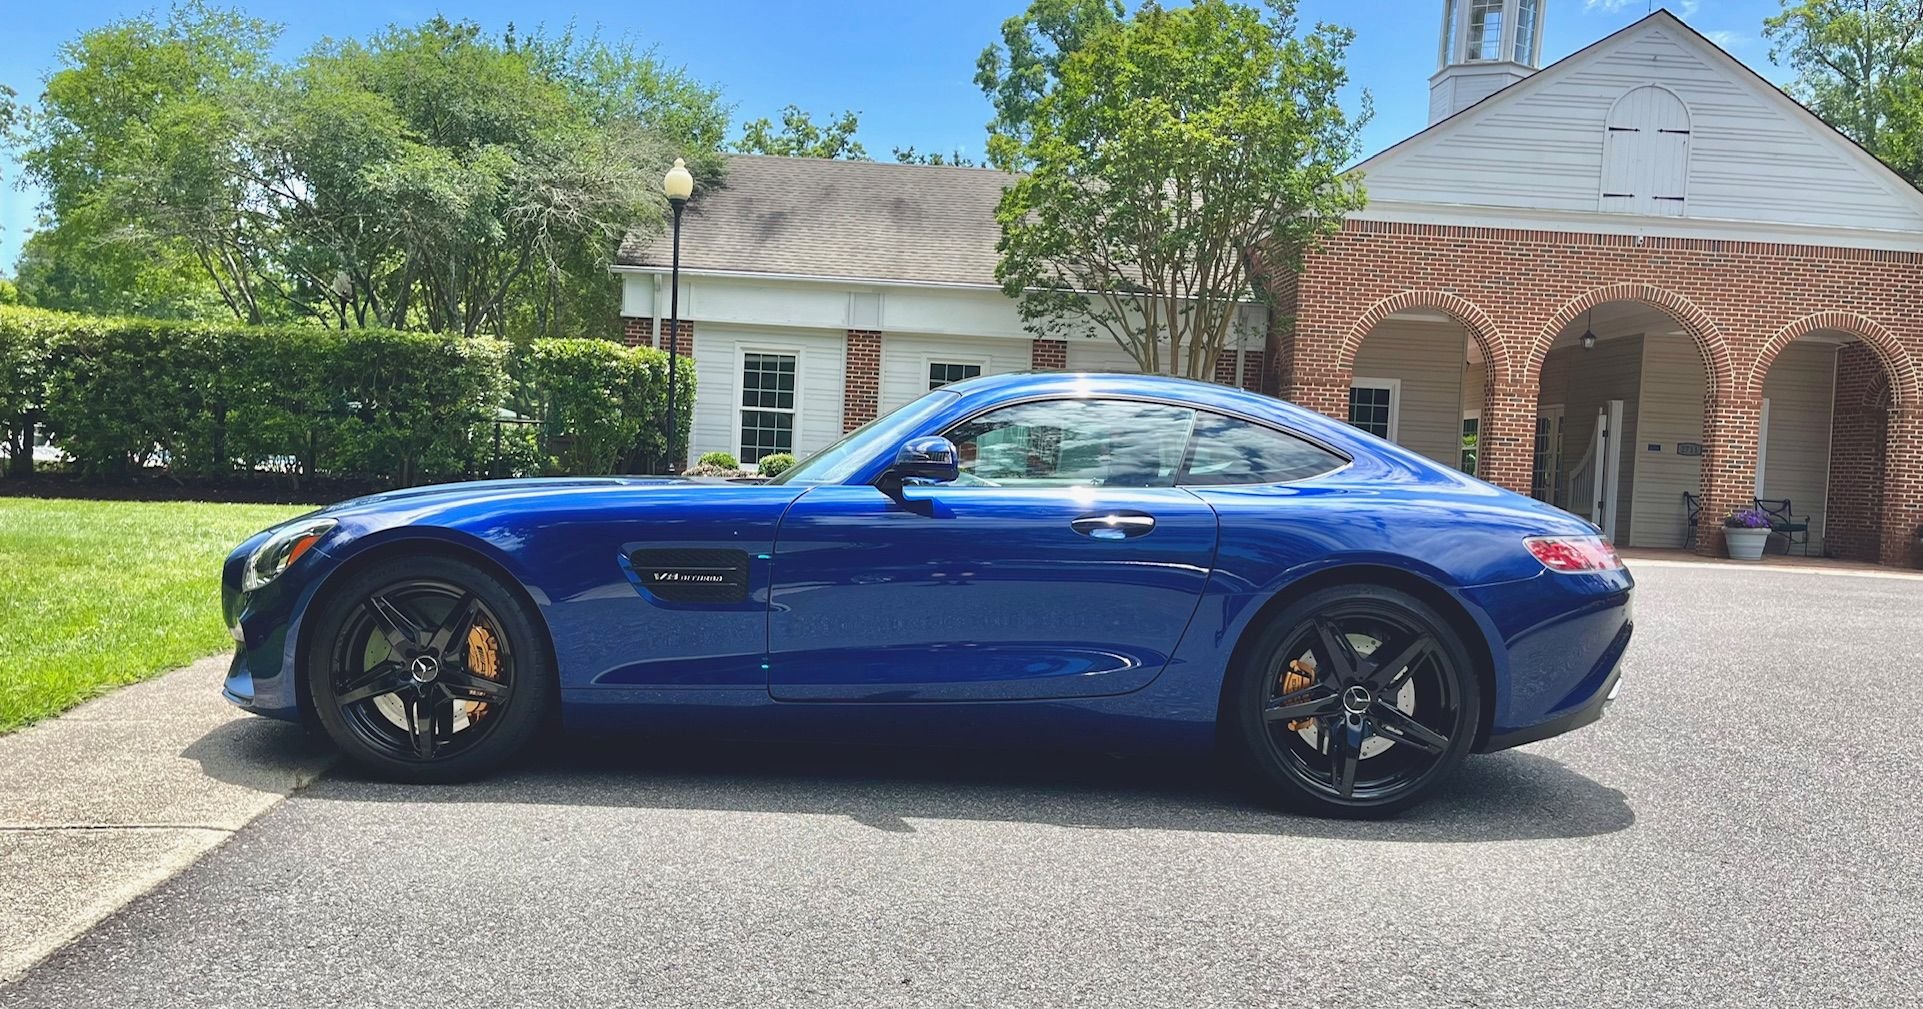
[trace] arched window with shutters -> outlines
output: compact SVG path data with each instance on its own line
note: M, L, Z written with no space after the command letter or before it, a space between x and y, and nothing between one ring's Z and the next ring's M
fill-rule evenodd
M1660 216L1685 216L1686 210L1691 132L1690 113L1685 103L1669 89L1652 85L1633 89L1619 99L1609 112L1604 139L1600 209L1604 211Z

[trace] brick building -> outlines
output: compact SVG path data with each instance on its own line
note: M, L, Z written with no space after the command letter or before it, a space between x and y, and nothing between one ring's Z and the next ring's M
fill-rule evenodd
M1923 517L1923 194L1669 13L1659 12L1539 71L1539 0L1445 0L1429 128L1360 164L1371 200L1295 274L1266 273L1268 304L1245 304L1215 380L1274 393L1594 519L1622 545L1720 550L1719 517L1756 498L1785 499L1810 523L1809 552L1903 564ZM745 157L732 159L727 186L695 197L683 236L682 347L695 355L699 385L690 453L727 448L749 461L772 449L806 453L937 385L970 375L1033 368L1132 369L1128 355L1106 338L1035 340L994 284L995 204L1005 177L987 170ZM620 257L629 339L649 342L667 304L665 239L633 240ZM1692 544L1691 497L1704 516Z

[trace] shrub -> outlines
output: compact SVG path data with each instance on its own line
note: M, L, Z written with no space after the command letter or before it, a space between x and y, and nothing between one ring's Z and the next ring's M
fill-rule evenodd
M47 378L47 346L50 335L59 329L65 317L52 313L22 309L0 308L0 444L7 448L9 472L13 475L25 475L32 470L32 431L43 415Z
M549 470L575 474L602 474L641 467L665 453L664 425L667 353L595 339L541 339L530 343L522 372L527 398L538 404L544 416L543 439ZM677 381L686 394L678 421L683 445L689 427L694 380L692 362L682 358Z
M245 327L236 325L59 315L46 343L45 422L49 432L85 474L119 476L154 462L179 475L221 478L262 467L310 475L328 474L402 484L461 477L473 467L472 435L507 395L506 345L497 339L382 330L333 330L310 326Z
M680 475L686 477L737 477L742 475L738 468L722 466L714 463L702 461L683 470Z
M338 330L308 325L249 327L231 324L94 317L0 306L0 424L16 474L30 470L32 426L41 423L84 475L122 476L153 463L181 476L224 478L261 471L405 485L435 480L544 471L588 474L647 468L663 456L667 354L596 339L535 340L517 354L499 339L372 329ZM692 360L681 358L678 375L690 405L695 384ZM691 412L683 408L678 422L685 445Z
M710 451L700 456L697 462L702 466L710 466L732 470L739 470L739 462L733 454L726 451Z
M771 478L776 476L795 465L797 460L792 454L783 452L763 456L758 462L758 471L762 476Z

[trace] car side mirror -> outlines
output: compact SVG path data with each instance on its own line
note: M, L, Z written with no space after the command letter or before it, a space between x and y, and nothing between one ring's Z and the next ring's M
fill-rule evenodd
M910 482L950 483L959 477L958 452L954 444L945 437L929 436L911 439L902 445L889 472L891 480L898 484Z

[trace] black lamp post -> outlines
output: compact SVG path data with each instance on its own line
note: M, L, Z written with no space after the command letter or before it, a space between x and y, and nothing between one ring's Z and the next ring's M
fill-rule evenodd
M678 363L678 314L679 256L682 216L686 204L691 195L694 181L683 160L678 157L664 178L663 190L672 208L673 224L671 271L670 316L667 349L669 353L667 399L667 430L666 439L669 474L679 473L682 457L677 453L678 423L676 396Z

